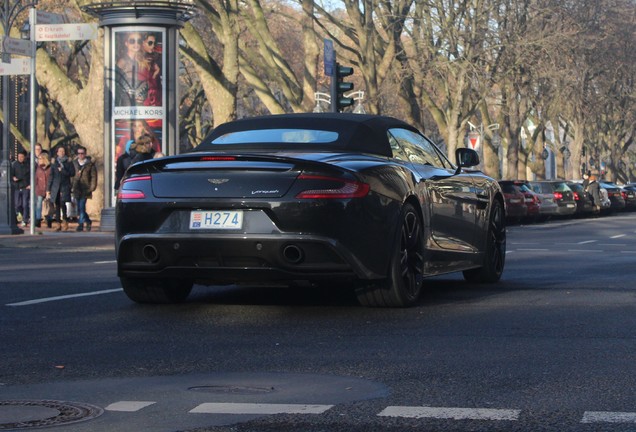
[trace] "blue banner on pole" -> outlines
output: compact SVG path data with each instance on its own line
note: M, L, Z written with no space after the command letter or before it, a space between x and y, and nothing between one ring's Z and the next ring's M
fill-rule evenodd
M325 38L324 41L324 72L326 76L334 76L335 62L336 62L335 53L333 45L333 41Z

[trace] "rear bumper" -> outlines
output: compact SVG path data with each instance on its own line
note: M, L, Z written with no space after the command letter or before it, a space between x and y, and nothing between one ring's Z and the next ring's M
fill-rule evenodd
M213 234L133 234L122 237L117 246L118 277L173 277L197 280L208 280L218 283L305 280L316 280L330 278L352 279L350 278L375 279L383 277L380 271L368 267L341 244L333 240L316 236L301 236L226 234L221 236Z

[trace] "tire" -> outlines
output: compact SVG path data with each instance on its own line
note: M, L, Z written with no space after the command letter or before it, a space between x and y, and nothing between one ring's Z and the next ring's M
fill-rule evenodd
M188 280L172 279L160 279L128 278L122 277L120 280L125 293L132 301L139 303L164 304L180 303L186 300L192 290L193 282Z
M506 250L506 227L503 207L500 201L495 200L492 206L484 254L484 261L482 267L464 271L463 275L466 281L476 283L493 283L499 281L504 270Z
M383 280L362 284L356 288L356 294L360 305L372 307L406 307L414 305L418 301L422 289L424 257L424 244L422 223L419 215L411 204L406 203L403 207L401 217L402 223L393 247L393 251L390 264L389 277Z

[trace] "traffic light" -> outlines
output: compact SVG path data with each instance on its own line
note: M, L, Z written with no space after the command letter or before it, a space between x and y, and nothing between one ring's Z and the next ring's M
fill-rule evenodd
M345 97L344 93L353 89L355 84L343 81L344 78L353 74L354 70L352 67L346 66L342 66L336 62L334 70L334 76L331 77L331 104L332 112L341 112L343 108L351 106L354 102L352 98Z

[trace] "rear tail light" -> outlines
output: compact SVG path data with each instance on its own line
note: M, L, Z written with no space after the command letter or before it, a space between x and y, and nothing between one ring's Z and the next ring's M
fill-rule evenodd
M366 196L369 193L370 187L367 183L333 177L301 174L297 180L302 181L311 181L313 187L297 194L295 198L302 199L337 199L358 198ZM316 187L325 182L325 187Z
M559 200L563 198L563 194L559 192L554 192L554 195L555 199Z
M231 156L204 156L199 159L202 161L235 161L236 159L235 157Z
M622 191L621 194L623 198L623 199L627 199L628 196L626 192Z
M118 200L127 199L142 199L146 198L145 193L141 190L142 182L151 182L151 175L143 175L145 176L132 177L125 179L122 183L117 196Z
M577 192L573 192L574 200L577 201L580 199L579 194Z

